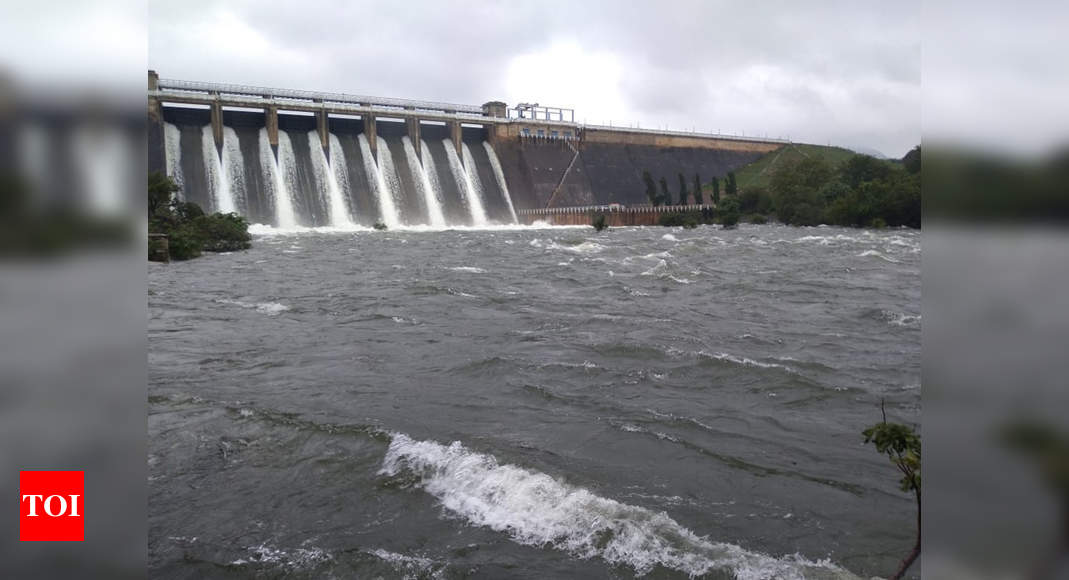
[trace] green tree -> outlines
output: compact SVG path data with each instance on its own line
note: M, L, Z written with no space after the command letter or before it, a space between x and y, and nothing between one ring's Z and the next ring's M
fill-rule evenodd
M670 204L671 198L666 179L662 176L660 180L660 184L662 193L659 201L666 205Z
M772 175L769 188L771 192L776 213L781 221L790 225L818 225L824 220L825 202L820 190L833 174L832 169L825 160L819 157L811 157L790 161L783 165Z
M738 194L739 209L742 214L766 214L770 212L772 208L772 198L766 187L758 186L749 187Z
M609 227L607 223L606 216L603 214L598 214L592 218L592 225L597 232L599 232Z
M694 198L695 203L700 205L703 204L703 195L701 181L698 173L694 175Z
M737 194L738 189L737 188L736 178L734 172L729 172L727 178L726 189L725 193L728 195L733 195Z
M891 579L900 580L919 555L921 550L921 437L913 427L895 423L888 423L881 402L881 411L883 411L883 420L863 431L865 443L873 443L879 453L886 455L903 476L899 479L900 489L905 492L912 492L915 497L917 509L916 521L917 527L915 544L911 551L903 561Z
M720 192L720 179L718 176L714 176L712 181L713 193L712 192L714 205L719 205L721 199Z
M856 154L845 160L839 170L840 177L847 186L854 188L865 182L886 179L894 167L888 162L868 155Z
M678 173L678 177L680 186L679 198L678 205L687 205L687 186L685 178L682 173Z
M168 208L172 201L173 196L179 189L178 185L167 176L159 172L154 172L148 175L148 194L147 205L149 219L156 216L159 211Z
M656 185L648 170L644 170L642 177L646 187L646 195L649 201L650 205L658 205L657 200L657 190Z
M739 201L735 196L724 199L723 203L718 206L718 220L721 225L728 229L736 227L739 221L740 216L739 205Z
M919 174L921 171L921 145L917 145L904 156L902 160L902 163L907 172L911 174Z

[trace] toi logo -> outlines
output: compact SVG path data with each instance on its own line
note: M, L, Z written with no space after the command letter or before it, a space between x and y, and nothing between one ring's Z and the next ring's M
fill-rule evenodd
M20 541L84 541L83 501L84 497L84 471L20 471Z

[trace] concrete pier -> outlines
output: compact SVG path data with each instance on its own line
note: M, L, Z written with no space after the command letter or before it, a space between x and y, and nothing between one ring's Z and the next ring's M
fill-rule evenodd
M317 131L321 146L328 160L329 160L329 132L328 115L325 109L315 112Z
M462 147L462 128L459 121L452 121L447 124L450 136L458 156L463 160Z
M221 152L223 145L223 117L222 104L218 99L211 103L210 109L211 113L211 127L217 151Z
M377 127L375 115L368 114L363 116L364 130L364 134L369 144L370 149L372 153L377 156Z
M405 121L408 134L414 148L416 155L422 159L421 145L420 122L419 117L407 117Z

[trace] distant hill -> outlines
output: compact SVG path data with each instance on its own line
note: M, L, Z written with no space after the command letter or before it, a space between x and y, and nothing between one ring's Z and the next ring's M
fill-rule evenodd
M736 172L737 185L741 189L756 186L767 186L771 176L779 165L797 159L815 156L824 158L830 165L836 166L856 153L846 148L792 143L767 154Z

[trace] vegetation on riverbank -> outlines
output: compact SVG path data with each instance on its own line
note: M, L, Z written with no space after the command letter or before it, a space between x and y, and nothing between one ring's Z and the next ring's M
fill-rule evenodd
M180 189L169 177L156 172L148 176L148 225L150 234L163 234L167 236L169 257L173 260L188 260L199 256L204 252L222 252L248 249L251 245L251 236L248 232L248 222L242 217L234 213L223 213L206 214L200 206L194 203L178 201L173 195Z
M680 189L677 196L680 201L691 199L693 203L715 205L716 223L733 224L741 220L765 224L770 216L787 225L813 226L822 224L861 227L905 226L921 228L921 176L920 145L913 149L901 160L885 160L836 148L792 144L765 156L736 173L730 171L725 178L716 177L705 187L695 175L695 185L690 192L683 176L679 175ZM664 178L660 179L661 191L657 190L653 177L647 171L642 174L651 205L669 204L673 197ZM679 225L676 217L667 216L660 221L664 225ZM707 217L701 223L711 223ZM721 181L724 193L721 198Z

